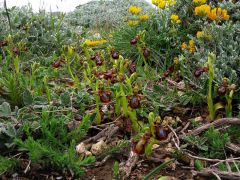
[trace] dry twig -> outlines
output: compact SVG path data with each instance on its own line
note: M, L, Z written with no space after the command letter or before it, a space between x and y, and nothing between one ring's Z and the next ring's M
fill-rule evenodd
M128 179L129 176L131 172L133 167L135 167L136 164L139 158L139 155L135 153L132 151L130 151L130 154L128 160L127 159L126 163L121 163L120 165L120 169L119 169L121 177L124 179Z
M211 123L205 124L198 128L193 130L190 132L186 134L187 135L197 135L208 129L212 126L217 127L225 125L231 125L233 124L240 125L240 119L238 118L224 118L216 120ZM185 135L181 135L183 136L180 136L181 140Z
M215 170L206 168L206 169L201 170L203 171L192 171L193 175L196 176L200 176L209 177L213 176L213 173L215 177L218 177L218 179L225 178L223 179L235 180L239 180L240 178L240 173L228 172Z

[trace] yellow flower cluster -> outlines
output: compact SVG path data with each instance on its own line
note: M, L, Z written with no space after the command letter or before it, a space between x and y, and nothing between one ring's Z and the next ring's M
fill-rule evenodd
M178 15L176 14L172 14L170 18L173 23L177 23L177 24L181 23L181 20L180 20Z
M193 40L189 40L189 51L190 53L194 53L196 49L195 48L195 42Z
M188 45L184 42L183 44L182 42L181 48L183 49L187 49Z
M193 0L194 4L197 5L201 5L206 3L206 0Z
M208 18L214 21L215 20L229 20L230 16L229 17L228 13L226 9L217 8L215 8L211 10L208 14Z
M147 14L140 14L141 10L142 12L141 8L133 5L131 5L128 9L129 12L134 15L138 15L136 16L135 16L132 18L127 20L128 25L130 26L134 26L138 25L141 20L143 22L149 20L149 15Z
M181 48L184 49L188 49L190 53L194 53L196 49L195 48L195 42L193 40L189 40L188 44L184 42L183 44L182 42Z
M198 39L204 36L204 32L202 31L198 31L196 35Z
M215 20L229 20L230 16L229 16L227 11L226 9L216 8L211 9L211 7L209 5L205 4L202 5L197 7L195 7L195 14L201 16L206 16L210 19L214 21Z
M145 15L141 15L138 17L140 21L147 21L149 19L149 15L147 14L143 14Z
M176 4L176 0L152 0L152 4L156 5L158 8L163 9L164 9L168 6L172 6Z
M195 7L195 14L200 16L204 16L209 14L211 10L211 7L209 5L205 4L202 5L197 7Z
M129 26L134 26L138 25L139 21L135 20L131 20L131 19L127 21Z
M85 44L89 46L96 46L104 44L108 41L104 40L91 40L87 39L86 41L85 39Z
M139 14L141 11L141 7L139 7L131 5L128 9L129 12L133 14Z

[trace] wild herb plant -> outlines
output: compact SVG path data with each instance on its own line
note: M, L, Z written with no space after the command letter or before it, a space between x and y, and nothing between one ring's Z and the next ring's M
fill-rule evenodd
M19 151L26 152L33 163L37 163L41 162L45 167L52 167L58 170L62 170L62 168L67 168L73 171L76 177L82 176L84 172L81 168L93 162L96 159L92 156L86 157L78 156L75 149L77 141L84 137L85 137L86 133L95 117L94 115L90 116L90 115L85 116L79 127L76 127L73 131L69 132L63 118L58 119L45 110L43 110L38 133L39 133L38 138L34 137L34 132L28 124L25 124L23 128L23 132L25 132L27 136L25 140L19 138L15 139L15 143L18 147Z
M185 140L188 142L190 146L198 148L202 154L210 158L218 158L220 159L225 157L225 146L228 141L229 143L229 135L230 134L226 133L221 134L221 132L213 127L211 127L201 136L187 136Z

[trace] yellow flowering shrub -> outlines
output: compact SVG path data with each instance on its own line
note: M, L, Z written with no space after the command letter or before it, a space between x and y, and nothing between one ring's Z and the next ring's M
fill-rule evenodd
M205 4L197 7L195 7L195 11L194 9L196 15L203 16L208 15L210 13L211 9L211 7L209 5Z
M194 4L197 5L201 5L205 4L207 0L193 0Z
M104 40L91 40L87 39L86 41L85 39L85 44L89 46L96 46L104 44L108 41Z
M141 7L139 7L131 5L128 9L129 12L133 14L139 14L141 11Z
M149 19L149 15L147 14L143 14L145 15L141 15L138 17L140 21L147 21Z
M178 15L174 14L172 14L170 18L173 23L181 23L181 20L180 20Z
M152 4L153 4L159 8L162 9L164 9L168 6L172 6L176 4L176 0L152 0Z

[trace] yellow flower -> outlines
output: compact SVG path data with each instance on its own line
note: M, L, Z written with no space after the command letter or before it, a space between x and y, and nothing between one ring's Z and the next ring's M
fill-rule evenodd
M204 33L203 31L198 31L196 35L198 39L202 37L203 37Z
M91 40L87 39L86 41L85 39L85 44L89 46L96 46L104 44L108 41L104 40Z
M194 40L189 40L189 46L193 47L195 44Z
M156 5L158 8L163 9L164 9L168 6L172 6L176 4L176 0L152 0L152 4Z
M141 11L141 7L139 7L131 5L128 9L129 12L133 14L139 14Z
M222 10L222 19L225 20L229 20L230 16L228 14L227 10L223 9L225 10Z
M128 20L128 25L130 26L134 26L138 24L140 22L136 20Z
M195 42L193 40L189 40L189 51L190 53L194 53L195 51Z
M195 14L201 16L208 15L210 13L211 7L209 5L205 4L197 7L195 7Z
M215 20L229 20L230 16L228 14L227 10L223 9L223 10L220 8L215 8L211 10L208 14L208 18L214 21Z
M166 5L166 1L163 0L158 3L158 8L163 9L165 9Z
M217 8L215 8L211 10L208 14L208 18L214 21L215 20L217 19Z
M186 49L188 47L186 43L184 43L186 42L182 43L181 47L182 49Z
M194 4L197 5L201 5L206 3L206 0L193 0Z
M173 23L181 23L181 20L180 20L178 15L174 14L172 14L170 18Z
M149 19L149 15L147 14L139 16L139 20L142 21L147 21Z
M181 48L184 49L188 49L190 53L194 53L196 49L195 48L195 42L193 40L189 40L188 45L186 45L188 44L184 42L183 44L182 42Z

